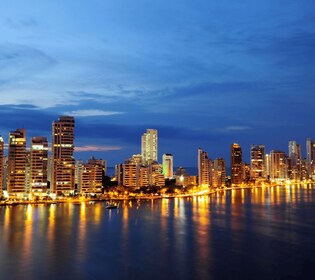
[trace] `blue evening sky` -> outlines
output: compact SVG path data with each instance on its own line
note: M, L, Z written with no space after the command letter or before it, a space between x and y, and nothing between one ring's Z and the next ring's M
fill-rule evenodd
M85 159L93 155L107 160L110 167L136 153L140 153L140 137L147 128L156 128L159 132L159 158L165 153L173 153L176 166L196 166L198 146L207 151L212 159L221 156L229 161L229 146L235 141L243 146L244 159L248 161L250 144L265 144L268 153L272 148L287 151L288 140L297 140L302 146L305 154L305 141L307 137L315 138L314 122L315 56L315 2L310 0L211 1L189 0L106 0L56 0L52 1L34 0L1 0L0 6L0 132L7 143L9 131L22 127L26 128L28 138L35 136L47 136L51 141L51 123L61 115L72 115L76 117L76 145L80 151L75 157Z

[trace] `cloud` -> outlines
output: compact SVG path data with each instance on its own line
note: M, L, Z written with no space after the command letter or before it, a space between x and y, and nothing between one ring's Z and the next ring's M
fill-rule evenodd
M78 110L64 113L66 114L64 115L69 115L77 117L83 117L100 116L108 116L120 114L123 114L123 112L109 111L100 110L96 109L89 109L85 110Z
M227 131L242 131L252 129L248 126L227 126L229 127L225 127L224 130Z
M124 149L120 146L101 146L87 145L85 146L81 146L75 147L75 152L92 152L109 151L115 151Z

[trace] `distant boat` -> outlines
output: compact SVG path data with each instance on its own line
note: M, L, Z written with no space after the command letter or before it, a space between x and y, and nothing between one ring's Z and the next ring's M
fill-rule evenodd
M108 204L104 207L107 209L114 209L118 207L119 206L115 203L106 203Z

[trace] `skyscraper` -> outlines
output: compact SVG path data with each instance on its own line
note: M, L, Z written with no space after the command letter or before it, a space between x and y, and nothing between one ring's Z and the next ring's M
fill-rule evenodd
M141 138L141 151L142 159L144 164L148 164L151 161L158 161L158 133L156 129L147 129L146 133L143 134Z
M216 187L220 187L225 185L226 177L226 164L224 159L222 158L218 158L214 160L213 167L213 186Z
M2 137L0 135L0 198L2 195L3 189L3 185L4 169L4 142Z
M162 159L163 169L163 173L165 178L173 178L173 155L171 154L163 154Z
M290 174L291 179L298 180L301 178L301 160L302 162L301 153L301 146L295 141L289 141L288 145L289 157L291 160L291 176Z
M208 156L208 153L199 148L198 151L198 174L199 186L210 186L212 183L212 164L211 160Z
M74 148L74 131L75 121L73 117L67 116L61 116L58 121L53 122L52 127L52 182L51 186L52 192L59 194L63 193L67 194L75 189L75 161L73 156Z
M31 149L30 158L31 166L30 170L31 175L30 186L32 192L46 193L47 189L47 174L48 152L48 142L46 137L33 137L31 141Z
M263 145L251 145L250 152L250 160L251 178L255 179L265 177L265 146Z
M315 144L311 138L307 138L306 143L306 159L308 175L311 176L314 174L315 155Z
M25 179L26 157L26 133L25 129L18 129L15 131L11 131L9 134L9 139L8 162L8 176L7 180L8 180L7 186L9 195L23 196L25 189Z
M233 143L231 146L230 150L231 160L231 183L234 184L241 184L242 182L243 177L242 164L242 150L240 145L236 143Z
M286 156L285 152L281 151L272 150L270 153L270 178L273 179L280 179L282 180L287 178L287 163Z

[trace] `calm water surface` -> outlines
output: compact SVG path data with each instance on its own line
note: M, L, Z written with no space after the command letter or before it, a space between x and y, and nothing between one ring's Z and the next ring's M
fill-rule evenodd
M0 207L0 279L174 279L299 279L314 271L315 259L315 188L302 186L287 188L283 187L223 192L208 196L185 199L167 199L152 201L121 203L120 209L106 210L103 203L90 204L75 204L12 206Z

